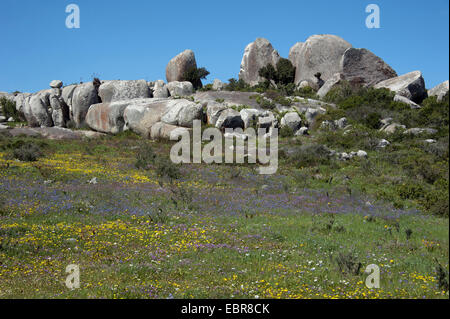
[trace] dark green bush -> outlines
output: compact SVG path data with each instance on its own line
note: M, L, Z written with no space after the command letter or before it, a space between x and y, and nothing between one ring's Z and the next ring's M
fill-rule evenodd
M0 100L0 107L5 117L8 118L12 117L15 121L19 121L20 119L18 111L16 109L16 103L12 101L11 101L5 97L1 97Z
M148 169L150 165L156 164L155 163L156 159L156 155L153 150L149 145L145 144L144 144L142 145L141 145L137 153L136 158L135 167L139 169Z
M288 126L282 126L280 130L279 131L279 136L283 138L290 137L292 137L293 136L295 132Z
M229 83L225 86L225 90L230 91L250 91L250 87L246 82L241 79L237 80L233 78L232 78L228 80Z
M170 180L170 181L181 178L181 173L178 166L173 163L172 162L169 158L158 158L158 160L156 163L156 172L159 177L166 178Z
M207 69L203 67L201 68L192 68L186 71L183 76L183 81L187 81L192 83L194 87L194 89L197 89L202 88L202 82L201 80L206 78L210 73L210 72L206 70Z
M289 59L281 58L280 59L277 63L276 68L277 85L278 84L287 85L293 83L295 79L295 76L296 68L294 67Z
M259 71L259 76L265 78L268 82L272 81L279 85L287 85L293 83L295 79L295 73L296 69L292 64L290 60L284 58L280 58L275 67L270 63L263 67Z
M37 144L33 143L26 143L22 145L21 146L14 149L12 154L14 158L24 162L33 162L38 160L43 154L41 149Z
M309 167L321 165L329 165L331 158L329 149L326 146L318 144L310 144L308 145L304 145L297 147L294 151L287 155L288 161L292 163L297 167Z
M373 113L369 113L365 118L365 120L364 124L368 127L374 129L379 129L381 124L381 116L380 114L376 112L371 112Z

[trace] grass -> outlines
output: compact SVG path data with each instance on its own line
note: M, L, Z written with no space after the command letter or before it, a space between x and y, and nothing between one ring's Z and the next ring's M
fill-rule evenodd
M402 198L395 192L400 182L412 183L415 177L404 175L409 169L392 160L395 153L404 154L413 142L403 141L392 151L369 151L369 162L357 159L347 162L325 161L310 165L282 157L278 173L272 176L259 176L251 165L182 165L169 183L162 181L155 161L165 161L172 144L163 142L144 142L154 152L145 152L141 138L128 134L88 141L53 141L30 138L0 138L0 298L449 298L444 284L448 278L449 220L426 212L416 199ZM44 154L33 162L21 162L7 156L14 147L26 143L44 145ZM78 264L81 270L81 289L69 290L64 286L68 264ZM381 268L381 289L365 288L365 267L375 263ZM281 148L297 147L289 138L279 140ZM305 145L316 143L317 137L302 137L298 143ZM436 187L427 183L428 192L435 193ZM96 176L99 184L87 183ZM306 158L308 163L314 163L314 159ZM358 271L351 265L360 265Z

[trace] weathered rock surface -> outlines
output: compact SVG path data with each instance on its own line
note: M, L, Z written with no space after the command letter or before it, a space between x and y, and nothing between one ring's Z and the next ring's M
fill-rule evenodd
M377 89L382 88L386 88L394 92L399 95L403 96L416 103L421 103L427 96L427 92L425 88L425 82L420 71L414 71L401 76L386 80L379 83L373 87Z
M299 65L300 61L300 54L304 44L303 42L297 42L290 50L288 59L290 60L293 66L295 66Z
M217 79L215 79L213 82L212 89L218 91L222 90L225 86L225 82L224 84L221 80Z
M433 135L437 133L438 132L436 129L428 128L411 128L404 131L404 134L408 134L416 136L423 135L421 134Z
M258 38L253 42L248 45L245 49L240 69L239 78L252 86L256 85L265 79L259 76L259 70L268 64L271 64L275 67L280 58L279 54L272 46L270 42L266 39L262 38Z
M404 103L408 105L413 109L421 108L420 107L420 105L419 105L407 98L398 94L397 93L394 97L394 101L399 102L400 102Z
M281 126L284 127L289 127L294 133L299 129L301 128L301 119L297 112L290 112L286 114L285 114L283 118L281 120Z
M114 101L116 102L103 103L95 104L90 107L87 113L85 120L86 124L92 129L98 132L106 133L115 134L122 132L125 124L124 118L123 114L125 109L129 104L129 101Z
M31 95L25 102L25 106L24 113L26 118L29 125L34 127L39 126L49 127L53 126L53 122L50 110L50 97L52 94L52 89L40 91L35 94Z
M62 92L61 97L69 109L69 115L72 120L73 118L73 111L72 104L73 94L77 86L78 85L71 85L63 88L62 87Z
M217 121L215 126L220 129L230 128L234 129L236 128L240 128L244 129L244 123L239 112L233 109L227 109L223 111L222 111Z
M155 81L153 87L153 97L156 98L168 98L169 96L169 91L166 84L165 84L163 80L157 80L159 81Z
M197 91L193 96L196 101L203 103L221 101L219 102L227 106L240 106L244 105L249 106L253 108L259 109L260 107L258 103L251 97L259 93L249 92L227 91L207 91L203 92Z
M186 81L182 82L174 81L167 84L167 88L170 94L170 96L174 97L179 96L179 97L186 96L190 95L194 93L194 88L192 84L192 83Z
M292 58L291 62L295 62L294 66L296 69L295 83L298 84L305 80L311 83L315 83L315 74L321 73L321 80L326 81L336 73L340 72L340 62L344 53L347 49L352 47L352 45L340 37L333 35L313 35L302 45L297 44L291 50L291 54Z
M52 110L51 117L52 115L53 125L57 127L65 127L67 122L69 119L69 109L68 107L61 97L57 95L52 95L49 97L50 105L50 106Z
M206 112L207 122L207 123L211 125L216 125L218 119L219 119L221 112L227 109L227 108L224 104L212 101L207 102Z
M100 102L97 89L91 81L90 82L77 85L73 93L72 100L72 119L79 128L85 121L85 118L90 106L96 104Z
M18 128L8 129L5 133L13 137L22 136L22 135L32 137L40 137L49 139L60 140L72 140L86 138L97 138L105 135L100 133L89 131L80 131L82 130L73 131L69 129L56 127L52 127L32 128L27 127L25 128Z
M184 99L177 99L168 101L167 111L161 116L161 121L167 124L185 127L193 127L193 120L201 120L203 113L203 108L201 104L192 102Z
M139 99L131 101L124 111L123 115L125 123L125 127L142 136L149 139L150 135L151 127L158 122L160 122L162 116L166 111L168 107L169 100L165 99L160 99L155 98L151 99Z
M406 126L397 123L394 123L387 125L379 130L382 131L388 134L393 134L398 130L405 130L406 128Z
M321 87L317 93L317 94L320 98L324 98L330 90L346 79L342 73L336 73L326 81L322 87Z
M24 112L25 102L26 98L32 95L31 93L19 93L14 97L14 101L16 104L16 109L22 117L23 115L24 117Z
M380 58L367 49L348 48L343 55L340 64L341 72L346 79L350 82L356 83L365 86L372 86L378 83L391 78L397 77L397 73L387 64Z
M145 80L141 80L125 81L116 80L112 81L106 81L100 85L98 94L101 99L103 103L125 100L140 98L151 98L151 93L150 88Z
M449 93L449 80L446 81L436 86L428 91L428 95L431 96L436 96L438 101L442 101L445 96Z
M240 112L241 117L244 123L244 127L245 129L251 127L252 125L256 126L259 115L260 116L264 113L262 110L254 109L242 109Z
M188 131L188 133L191 129L186 128L168 124L161 122L157 122L159 123L154 124L151 129L150 136L151 139L170 139L172 134L175 132L182 131Z
M61 88L63 86L63 82L59 80L54 80L52 81L51 81L49 85L50 85L51 88Z
M194 52L191 50L186 50L172 59L168 64L166 68L166 78L168 83L175 81L184 81L184 74L188 71L193 68L197 68L197 66Z

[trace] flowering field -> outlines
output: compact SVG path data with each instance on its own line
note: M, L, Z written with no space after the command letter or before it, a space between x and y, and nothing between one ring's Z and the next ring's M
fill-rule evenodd
M143 143L159 154L168 154L170 145L160 142L145 142L133 136L111 137L90 141L52 141L28 139L44 148L44 154L35 161L23 162L10 157L8 147L19 139L1 139L0 158L0 298L449 298L444 288L448 275L449 228L448 219L425 214L411 202L405 201L403 207L375 198L358 170L361 163L340 164L331 171L330 167L295 168L302 177L292 174L293 168L282 161L278 173L272 176L260 176L251 166L199 165L185 165L180 168L181 176L169 180L162 178L153 165L140 170L136 166L136 155ZM381 288L367 289L365 269L369 264L377 264L381 270ZM71 264L80 265L80 289L69 290L65 285L66 267Z

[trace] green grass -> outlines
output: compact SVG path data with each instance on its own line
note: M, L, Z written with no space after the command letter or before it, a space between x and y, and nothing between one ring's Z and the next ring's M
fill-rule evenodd
M157 166L152 162L147 170L135 168L136 158L143 143L160 155L168 155L171 143L145 141L130 134L87 141L73 141L67 142L20 138L0 140L0 176L2 184L0 195L0 298L170 298L317 298L448 298L448 293L440 289L436 269L440 263L448 274L448 218L434 216L423 210L416 199L401 199L396 192L398 182L418 183L413 177L404 175L407 169L391 160L393 152L407 152L411 145L404 142L392 152L369 151L370 165L360 159L347 162L330 161L319 165L306 166L282 159L278 173L267 178L256 174L250 165L188 165L180 167L182 177L171 184L157 177ZM45 155L36 162L18 162L4 157L19 141L36 143L42 146ZM65 287L65 268L70 264L78 264L81 270L81 289L70 290ZM366 289L364 269L371 264L377 264L381 269L381 289ZM350 255L363 266L358 274L342 273L338 268L337 257ZM412 209L411 213L394 215L396 202L405 210ZM290 138L280 140L281 147L295 147ZM265 199L274 206L258 205L257 198ZM302 144L313 143L317 137L300 139ZM99 178L99 185L91 185L86 182L95 177ZM374 215L366 200L379 207ZM260 191L264 183L274 188L268 192ZM297 207L291 205L299 196L303 198ZM428 185L429 192L436 192L438 186ZM236 199L238 208L228 207ZM309 196L310 192L318 192L317 198ZM357 206L347 208L347 200ZM375 196L383 190L383 199ZM408 239L407 230L413 231Z

